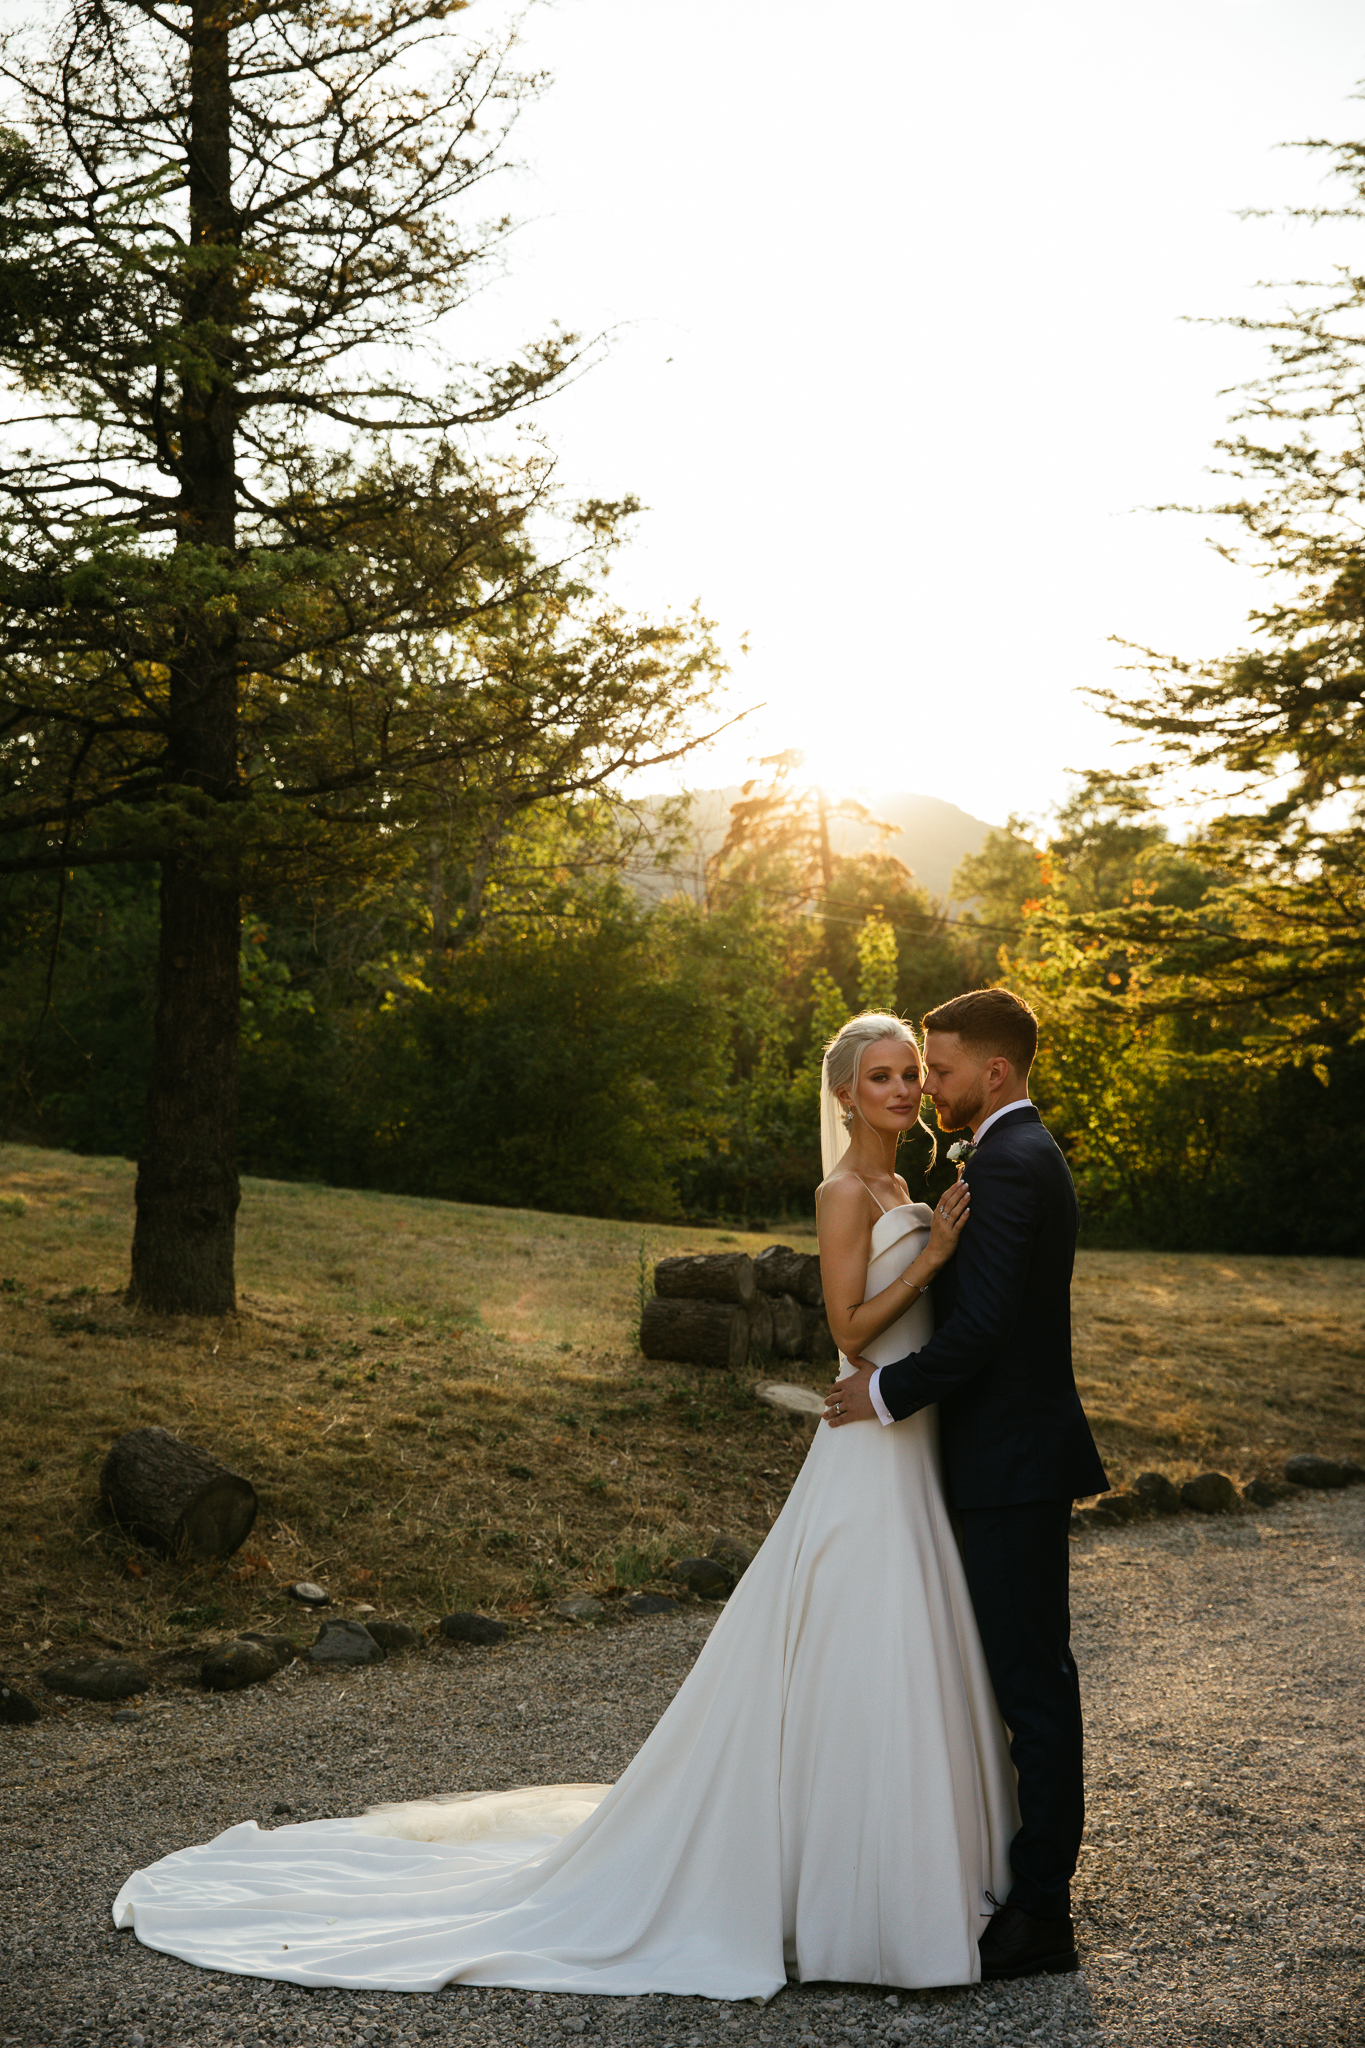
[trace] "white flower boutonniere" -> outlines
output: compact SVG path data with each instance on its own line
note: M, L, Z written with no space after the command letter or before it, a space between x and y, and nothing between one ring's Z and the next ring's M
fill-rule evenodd
M977 1148L975 1141L971 1139L964 1139L956 1142L948 1148L947 1158L957 1169L958 1178L961 1179L965 1168L970 1162Z

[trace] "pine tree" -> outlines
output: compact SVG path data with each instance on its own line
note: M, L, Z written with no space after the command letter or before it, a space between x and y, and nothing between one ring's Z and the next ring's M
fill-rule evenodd
M16 109L0 145L0 354L14 390L0 547L0 873L153 860L159 865L161 934L153 1071L137 1184L130 1299L158 1312L218 1313L233 1308L241 900L382 846L422 778L522 747L542 756L575 717L602 724L578 755L590 787L614 764L672 755L711 658L676 627L635 639L620 625L606 694L595 692L593 657L563 650L545 617L584 598L569 557L612 539L628 507L586 506L564 560L545 560L527 536L548 505L545 459L475 460L475 437L543 396L577 357L574 337L556 334L504 365L470 369L444 363L445 324L487 274L509 224L467 216L503 160L506 125L537 82L515 71L510 40L470 46L452 28L464 0L385 0L356 12L319 0L75 0L47 43L18 31L0 46ZM533 675L511 655L537 636L553 657Z

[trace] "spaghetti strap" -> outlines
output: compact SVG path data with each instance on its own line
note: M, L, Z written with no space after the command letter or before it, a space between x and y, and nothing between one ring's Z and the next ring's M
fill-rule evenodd
M868 1184L860 1176L854 1173L853 1177L859 1179L860 1183L865 1189L877 1204L881 1213L886 1215L887 1211L886 1205L882 1204Z

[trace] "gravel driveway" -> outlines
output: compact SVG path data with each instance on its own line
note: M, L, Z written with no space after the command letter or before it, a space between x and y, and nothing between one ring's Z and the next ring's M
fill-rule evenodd
M766 2009L673 1998L592 1999L455 1989L433 1996L306 1991L198 1972L111 1930L108 1905L127 1871L244 1818L314 1817L433 1790L615 1777L649 1730L703 1642L712 1617L701 1610L604 1629L534 1635L497 1650L432 1650L344 1680L298 1673L223 1699L167 1694L130 1725L87 1705L28 1729L0 1729L8 1817L0 2036L4 2043L218 2044L447 2042L546 2045L586 2031L616 2042L710 2048L757 2042L801 2048L903 2041L1174 2048L1359 2044L1365 2039L1365 1753L1360 1684L1365 1628L1365 1488L1229 1520L1187 1518L1087 1534L1074 1545L1076 1632L1088 1707L1091 1822L1077 1890L1083 1972L1017 1986L894 1996L843 1985L792 1986Z

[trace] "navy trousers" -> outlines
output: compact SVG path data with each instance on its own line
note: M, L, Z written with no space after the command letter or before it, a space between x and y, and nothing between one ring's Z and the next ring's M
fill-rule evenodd
M1041 1918L1059 1917L1069 1911L1069 1881L1075 1871L1084 1823L1082 1720L1077 1669L1069 1647L1069 1501L1044 1501L1023 1505L959 1511L964 1566L997 1703L1011 1735L1011 1756L1017 1771L1021 1825L1009 1851L1014 1880L1008 1901Z

